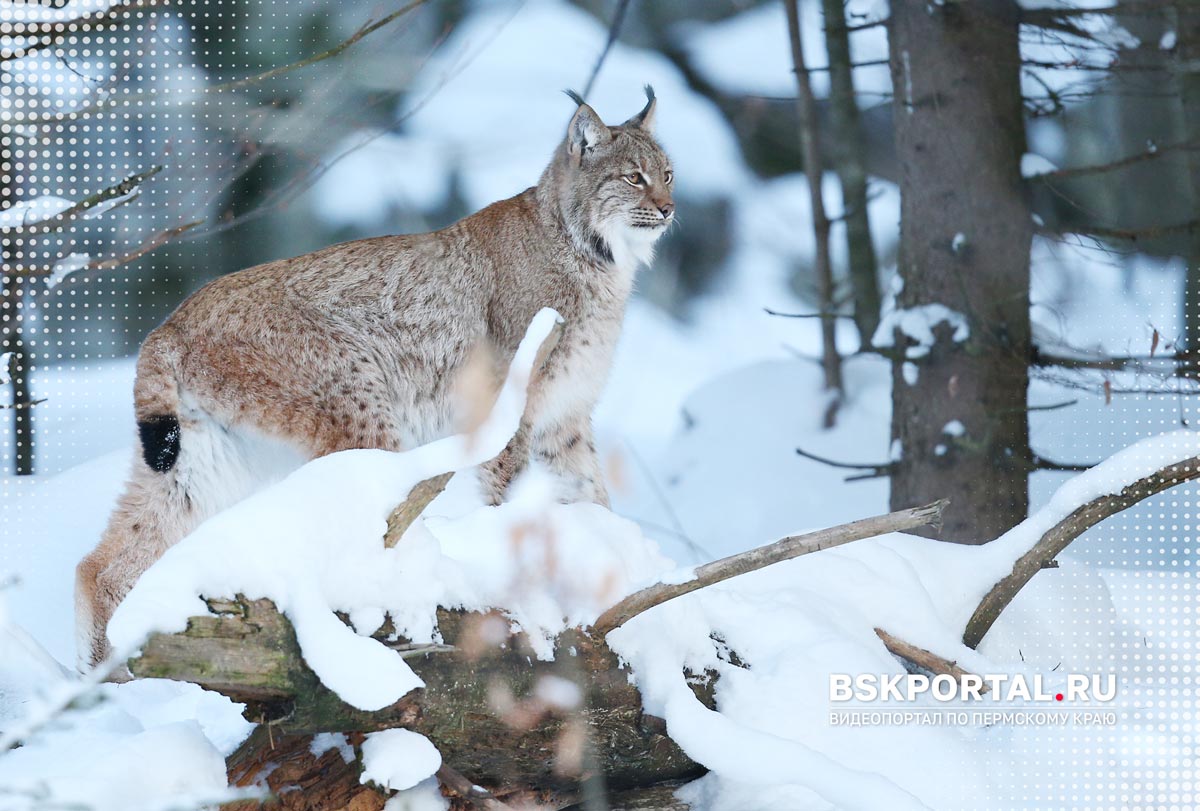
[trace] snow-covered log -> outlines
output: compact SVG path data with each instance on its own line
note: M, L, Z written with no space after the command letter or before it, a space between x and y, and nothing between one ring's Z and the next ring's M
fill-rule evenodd
M666 734L664 722L643 713L641 696L608 646L581 632L568 632L559 638L554 662L539 661L522 633L510 634L508 622L496 615L443 611L437 616L444 644L415 646L390 636L386 627L374 636L401 654L426 685L375 713L358 710L340 700L304 664L291 623L267 600L208 601L212 616L193 617L184 633L153 636L128 666L136 677L161 677L194 682L248 705L244 716L263 725L229 761L231 779L242 784L254 778L254 764L278 763L277 743L304 749L297 741L321 733L364 733L400 727L421 733L436 745L446 766L496 793L515 788L570 792L589 776L602 775L606 789L617 790L695 776L703 772ZM702 677L695 680L694 692L712 707L712 685ZM309 767L324 772L332 765L315 757ZM329 782L315 773L308 778Z
M424 684L383 709L368 711L347 704L307 667L293 626L269 599L207 599L208 614L192 617L181 634L154 633L127 666L135 677L159 677L193 682L246 705L245 717L261 726L227 762L232 785L247 785L263 781L292 808L371 807L384 795L360 787L358 758L332 758L310 744L315 735L341 734L357 752L366 733L402 728L425 736L440 751L443 767L438 775L447 794L456 794L455 783L486 788L489 797L461 797L468 806L503 808L495 794L538 792L569 798L598 780L607 792L638 789L639 795L628 799L628 808L672 808L659 797L649 806L644 789L699 775L704 771L667 736L665 722L643 712L643 700L626 667L606 644L605 633L645 610L689 591L784 560L864 538L938 522L943 504L939 503L793 537L702 567L687 584L661 584L633 594L589 628L570 628L555 640L552 660L538 654L528 638L497 613L438 610L439 642L413 645L386 623L372 637L398 653ZM416 486L404 504L393 512L392 534L399 534L445 483L442 476ZM715 707L711 674L694 674L692 690L707 707ZM312 801L289 788L320 786ZM903 657L902 641L884 638L889 648Z

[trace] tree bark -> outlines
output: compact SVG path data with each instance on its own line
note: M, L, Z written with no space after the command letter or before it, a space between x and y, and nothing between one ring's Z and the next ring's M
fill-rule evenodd
M1185 138L1191 138L1200 133L1200 10L1192 3L1180 3L1177 7L1177 47L1178 83ZM1200 349L1200 229L1193 229L1189 235L1188 242L1183 300L1184 348L1192 353ZM1200 220L1200 149L1187 151L1187 164L1193 220Z
M428 737L442 753L444 764L499 796L512 788L573 793L589 779L602 779L606 790L616 791L698 776L704 772L666 734L664 722L643 713L641 696L621 662L604 642L577 631L566 631L557 642L554 662L539 662L523 634L511 635L508 621L501 616L439 610L438 621L445 645L411 645L404 640L388 641L392 630L386 626L374 636L397 650L427 685L379 712L363 712L344 703L305 666L291 625L268 600L209 600L212 615L192 618L184 633L152 636L128 666L135 677L160 677L193 682L246 704L245 717L264 726L228 762L232 777L249 782L243 764L278 762L261 751L266 745L323 732L364 733L401 726ZM566 679L579 687L581 699L578 708L561 708L539 697L538 685L548 678ZM712 684L701 677L693 688L705 703L713 707Z
M901 453L891 477L891 505L896 506L949 498L943 537L960 543L984 543L1024 518L1028 507L1029 440L1026 401L1030 355L1029 262L1032 226L1019 169L1025 145L1019 76L1018 5L1011 0L981 0L969 3L893 3L889 26L897 144L901 168L902 214L899 270L904 286L897 304L902 309L940 303L964 316L971 330L968 340L956 341L949 323L933 325L935 340L925 356L906 357L904 336L897 334L893 366L892 436ZM958 437L944 427L957 419L966 430Z
M859 333L861 346L869 347L880 318L881 302L875 253L869 222L865 156L866 152L853 81L849 31L845 17L844 0L823 0L826 45L829 63L830 91L830 126L834 160L842 191L843 209L842 213L848 250L848 270L854 298L854 320Z

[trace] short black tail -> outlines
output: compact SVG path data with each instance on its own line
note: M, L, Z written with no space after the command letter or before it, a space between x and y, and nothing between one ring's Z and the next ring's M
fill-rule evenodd
M148 418L137 423L143 458L148 466L153 470L159 472L169 471L176 463L180 449L180 427L177 417L173 415L162 415Z

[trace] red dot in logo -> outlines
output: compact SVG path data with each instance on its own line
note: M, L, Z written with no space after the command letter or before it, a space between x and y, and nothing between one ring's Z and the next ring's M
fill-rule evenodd
M1055 697L1057 701L1062 701L1064 700L1064 696L1062 693L1058 693Z

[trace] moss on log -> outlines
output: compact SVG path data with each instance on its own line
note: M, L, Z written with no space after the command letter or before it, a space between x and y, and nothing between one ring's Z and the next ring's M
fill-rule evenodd
M264 724L229 761L232 779L247 780L247 763L279 763L285 750L302 760L300 741L322 731L358 734L403 726L428 737L442 753L445 764L478 784L500 793L516 788L571 793L590 780L600 780L609 792L695 777L703 772L665 733L664 721L644 714L640 695L617 656L602 642L580 631L568 631L557 641L554 662L538 661L524 633L511 634L508 621L501 616L441 610L438 618L443 645L414 645L382 628L375 637L399 652L426 685L377 713L353 709L323 685L304 664L291 624L268 600L209 600L211 615L191 618L184 633L152 636L128 668L137 677L160 677L193 682L246 704L246 718ZM361 792L337 789L347 778L326 773L337 764L325 757L304 767L327 775L317 781L348 803ZM713 706L711 681L693 688L709 706ZM291 748L265 756L264 749L286 746ZM331 800L324 808L351 807Z

